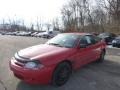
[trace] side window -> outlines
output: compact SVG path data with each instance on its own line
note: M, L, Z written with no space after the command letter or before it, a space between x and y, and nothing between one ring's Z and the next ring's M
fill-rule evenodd
M92 41L90 37L89 36L85 36L88 44L91 45L92 43Z
M86 36L87 38L88 44L91 45L96 43L96 42L93 36L91 35Z
M96 41L95 38L91 35L86 35L88 36L85 36L80 40L80 44L83 44L92 45L96 43L97 43L97 39Z
M86 37L84 37L80 40L80 44L88 44Z

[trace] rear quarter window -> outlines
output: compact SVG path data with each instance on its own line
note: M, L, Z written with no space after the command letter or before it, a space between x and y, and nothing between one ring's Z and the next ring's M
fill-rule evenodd
M100 42L101 40L102 39L98 37L93 35L89 35L90 39L91 37L91 42L94 44Z

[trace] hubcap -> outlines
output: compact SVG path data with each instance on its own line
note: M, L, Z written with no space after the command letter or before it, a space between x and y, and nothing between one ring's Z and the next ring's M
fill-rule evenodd
M65 83L67 81L69 77L70 71L68 67L64 67L64 68L60 70L57 76L57 81L59 85L60 83L60 85Z

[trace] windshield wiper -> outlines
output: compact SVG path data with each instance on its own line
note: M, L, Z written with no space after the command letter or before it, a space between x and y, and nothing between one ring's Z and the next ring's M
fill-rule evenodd
M60 45L61 44L53 43L49 43L49 45L53 45L61 47L64 47Z

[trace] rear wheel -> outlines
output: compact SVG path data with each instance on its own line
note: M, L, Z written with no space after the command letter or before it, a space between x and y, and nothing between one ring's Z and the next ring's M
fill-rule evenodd
M120 45L118 45L118 48L120 48Z
M65 62L64 62L60 64L59 64L56 69L53 75L52 84L55 86L62 86L63 85L68 81L72 70L70 64Z
M105 51L103 50L100 55L100 59L99 57L98 62L103 62L104 60L105 55Z
M112 47L115 47L113 44Z

